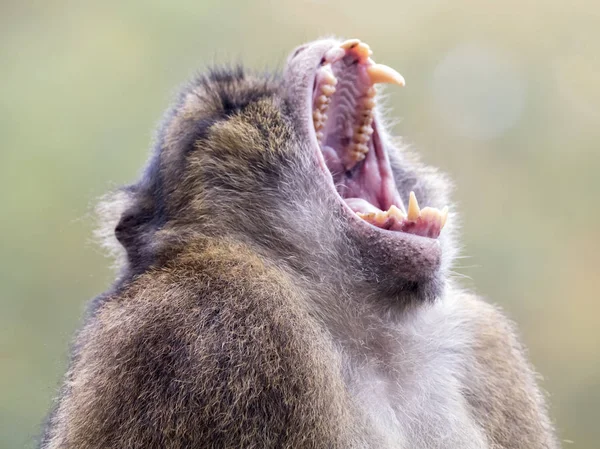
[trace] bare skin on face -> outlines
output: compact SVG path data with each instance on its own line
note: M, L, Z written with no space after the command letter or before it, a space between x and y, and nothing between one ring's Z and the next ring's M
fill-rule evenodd
M446 178L393 141L386 131L377 107L377 91L382 83L404 86L404 79L392 68L375 62L371 48L359 40L325 39L306 44L292 52L281 76L256 76L240 69L212 71L191 81L182 91L158 132L154 151L141 180L106 198L101 208L107 219L106 242L122 260L116 284L91 302L83 326L76 336L68 372L40 443L41 448L209 448L546 449L559 447L533 372L510 323L500 311L457 286L448 274L457 246Z

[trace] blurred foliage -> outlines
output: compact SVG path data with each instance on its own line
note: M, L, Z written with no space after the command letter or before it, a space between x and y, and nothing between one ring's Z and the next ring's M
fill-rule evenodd
M501 305L517 322L552 402L552 413L566 448L593 449L600 440L600 333L598 329L600 274L596 257L600 252L599 214L600 122L600 6L597 1L507 0L502 2L421 0L359 2L352 0L178 1L0 1L0 231L0 447L9 448L31 447L65 370L69 342L79 322L85 301L107 288L112 279L109 264L91 240L94 223L89 213L97 197L114 186L134 180L145 159L155 125L178 85L198 69L214 62L241 61L255 68L280 68L288 51L300 43L327 34L361 38L373 47L376 59L400 70L408 81L406 89L390 89L388 104L399 119L394 130L421 152L426 162L440 167L456 180L455 209L462 213L464 250L456 271L466 285Z

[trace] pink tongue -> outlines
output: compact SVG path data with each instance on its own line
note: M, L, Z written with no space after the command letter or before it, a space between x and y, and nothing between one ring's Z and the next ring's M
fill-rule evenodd
M365 213L374 212L381 212L381 210L369 202L361 198L346 198L345 201L351 209L355 212Z

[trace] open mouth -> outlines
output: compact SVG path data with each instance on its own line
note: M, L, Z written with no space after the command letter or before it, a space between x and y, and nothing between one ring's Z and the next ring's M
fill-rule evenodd
M370 57L372 53L368 45L353 38L327 51L316 71L312 99L312 120L323 163L330 174L337 192L350 210L365 222L379 229L406 233L437 239L446 222L448 210L429 207L420 209L414 192L409 193L406 210L396 186L387 153L383 146L374 115L376 88L377 83L389 83L404 85L404 78L392 68L374 62Z

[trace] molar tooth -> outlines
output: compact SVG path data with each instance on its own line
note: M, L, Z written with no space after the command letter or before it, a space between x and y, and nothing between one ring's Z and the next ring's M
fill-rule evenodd
M406 217L402 211L397 207L395 205L391 205L388 211L388 215L398 220L399 221L403 221Z
M405 86L405 81L403 77L396 71L390 67L382 64L373 64L368 66L366 70L372 84L382 83L386 83L397 84L401 86Z
M356 143L354 147L354 151L358 152L364 155L369 152L369 150L368 146L363 143Z
M332 96L336 89L333 85L328 84L324 84L321 86L321 90L324 95L328 97Z
M322 113L318 110L314 110L313 113L313 119L315 122L322 121Z
M411 191L410 194L409 199L407 216L408 220L412 221L416 221L419 217L420 213L420 209L415 195L413 191Z
M372 98L376 95L376 90L374 86L372 86L367 90L366 95L367 97Z
M324 95L320 95L316 100L318 104L323 105L329 105L331 101L331 100L328 96Z
M374 221L376 214L375 212L365 212L367 213L360 212L356 212L356 215L361 218L365 220L370 222Z
M319 143L322 142L323 136L323 132L319 131L317 131L316 134L317 139Z
M370 140L370 136L360 133L355 133L353 137L353 139L356 143L363 144L364 144Z
M374 108L376 104L374 99L367 97L362 100L362 103L365 108L370 110Z

